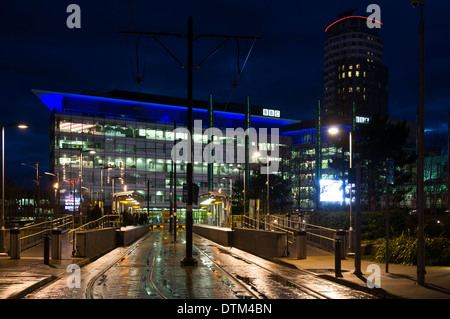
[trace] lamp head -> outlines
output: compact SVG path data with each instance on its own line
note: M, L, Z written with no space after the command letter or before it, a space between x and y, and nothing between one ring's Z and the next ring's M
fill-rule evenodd
M339 133L339 129L336 127L331 127L333 128L328 129L328 133L333 134L331 135L335 135Z
M420 4L421 0L410 0L412 6L415 7L416 7Z

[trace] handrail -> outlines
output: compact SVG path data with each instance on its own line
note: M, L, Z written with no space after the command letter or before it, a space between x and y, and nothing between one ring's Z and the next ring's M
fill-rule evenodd
M119 223L121 222L120 217L121 219L121 215L117 214L113 214L109 215L105 215L96 220L92 221L89 222L76 228L69 231L68 233L69 243L70 243L74 240L75 236L75 234L72 239L71 241L70 239L70 235L71 233L75 233L78 231L90 229L97 229L101 227L106 223ZM119 220L110 220L110 217L119 217ZM97 226L92 228L89 226L96 224L97 224Z
M292 231L285 229L289 227L283 228L279 227L279 226L272 223L269 223L271 227L273 227L277 228L282 231L286 233L287 235L291 235L292 239L290 242L289 237L290 236L287 236L287 241L292 244L293 242L294 244L295 235L296 234ZM242 215L242 221L247 225L251 226L251 228L254 228L254 226L257 222L257 220L244 215ZM250 223L248 223L253 220L254 224ZM244 220L248 220L249 222L247 222Z
M338 230L330 228L312 224L307 223L298 221L293 221L285 218L285 217L278 215L271 215L271 218L275 218L292 223L302 224L306 227L321 229L333 232L337 232ZM335 239L335 238L328 237L321 235L313 233L314 232L307 231L306 233L310 235L326 239L332 241L336 240ZM283 227L290 229L297 230L297 229L283 225Z
M332 241L336 241L334 240L336 239L332 238L325 236L309 232L307 232L307 234L321 238Z
M40 226L41 228L43 224L45 228L46 229L44 229L22 237L20 237L20 239L24 239L32 237L52 230L56 223L59 226L65 226L69 224L73 224L73 215L67 215L50 221L47 221L23 227L20 228L21 232L23 230L29 229L27 230ZM66 223L65 220L70 220ZM59 224L60 221L62 221L62 224ZM51 226L47 228L47 225Z
M72 255L75 256L76 252L76 232L78 231L90 229L98 229L103 227L105 223L117 223L121 224L122 220L121 219L121 215L117 214L112 214L110 215L105 215L96 220L92 221L89 222L76 228L71 230L67 233L68 237L68 242L73 244L73 248ZM109 219L112 217L118 217L118 220L113 220ZM96 224L96 226L92 228L89 226ZM70 237L71 233L72 235L73 233L72 238L71 240Z

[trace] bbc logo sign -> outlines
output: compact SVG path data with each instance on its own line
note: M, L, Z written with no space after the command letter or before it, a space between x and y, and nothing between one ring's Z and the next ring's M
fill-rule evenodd
M279 118L280 116L280 112L279 110L267 109L263 109L263 116L275 117Z

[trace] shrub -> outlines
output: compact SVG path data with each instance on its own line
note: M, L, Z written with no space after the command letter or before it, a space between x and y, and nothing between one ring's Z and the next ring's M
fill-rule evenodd
M361 213L361 240L374 240L385 237L385 217L386 215L384 211L369 211ZM325 227L336 229L349 229L349 211L339 211L337 212L316 212L309 215L309 223ZM401 234L406 228L406 213L399 211L390 211L390 226L391 236L396 236ZM355 227L355 211L352 214L352 223L354 229Z
M413 237L408 234L402 233L400 236L393 238L389 241L389 262L394 263L408 265L415 265L417 262L417 238ZM448 238L440 237L435 238L425 238L425 251L426 265L433 266L431 265L450 266L450 241ZM383 242L375 255L375 262L385 263L385 242Z

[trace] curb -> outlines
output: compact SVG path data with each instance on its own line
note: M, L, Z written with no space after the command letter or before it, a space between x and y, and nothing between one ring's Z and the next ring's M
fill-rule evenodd
M347 280L343 279L336 278L330 275L322 274L324 275L319 275L317 276L321 278L347 287L356 290L361 291L374 296L381 299L404 299L404 298L394 295L381 288L371 288L364 286L358 284Z
M50 275L35 283L19 291L17 291L5 298L7 299L21 299L27 295L44 286L58 279L60 279L66 274L63 270L60 275ZM100 258L113 250L119 248L116 247L109 250L89 258L85 258L77 263L76 264L81 268ZM145 236L144 235L140 237L125 246L130 246Z
M49 276L23 289L12 294L5 299L20 299L37 289L57 279L59 277L52 275Z
M272 261L281 265L301 270L309 273L323 279L345 286L351 289L357 290L374 296L381 299L404 299L404 298L394 295L381 288L370 288L361 285L341 278L337 278L333 276L325 274L319 274L313 273L305 269L299 268L293 264L279 259L273 258Z

